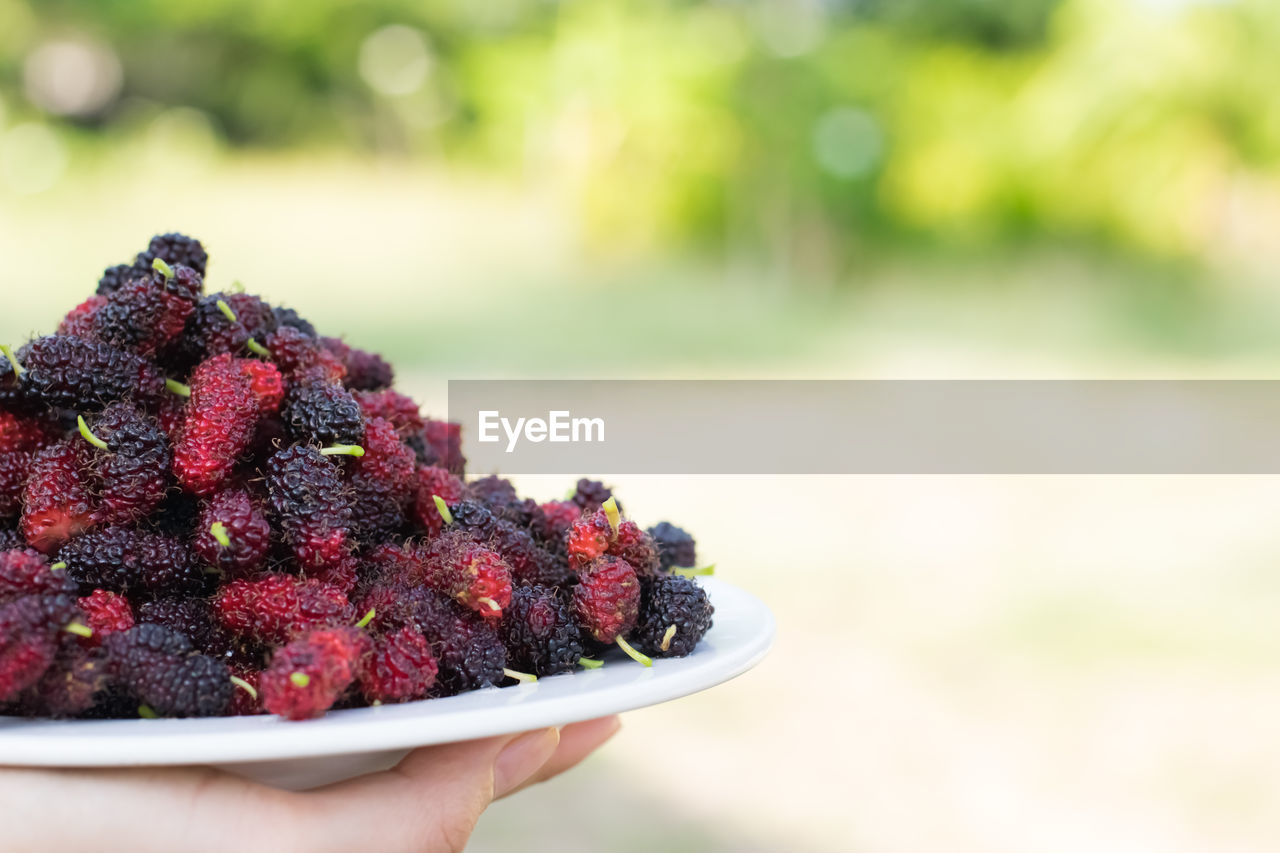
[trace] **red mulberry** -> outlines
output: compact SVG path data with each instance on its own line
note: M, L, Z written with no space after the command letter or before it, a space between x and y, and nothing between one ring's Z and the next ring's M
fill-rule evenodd
M328 710L355 678L361 658L368 649L368 639L362 630L352 628L313 631L287 644L275 653L268 668L261 674L258 687L265 710L288 719L297 720L318 716Z

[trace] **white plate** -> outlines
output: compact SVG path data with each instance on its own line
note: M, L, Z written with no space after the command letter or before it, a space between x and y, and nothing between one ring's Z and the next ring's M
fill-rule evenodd
M18 766L86 767L91 766L212 765L279 787L304 789L392 766L411 748L561 725L665 702L723 683L757 664L772 645L776 624L766 606L754 596L715 578L703 578L704 585L716 609L713 627L693 654L683 659L659 659L648 669L619 654L597 670L581 670L517 686L480 690L449 698L332 712L317 720L295 723L268 716L196 719L58 721L0 717L0 764Z

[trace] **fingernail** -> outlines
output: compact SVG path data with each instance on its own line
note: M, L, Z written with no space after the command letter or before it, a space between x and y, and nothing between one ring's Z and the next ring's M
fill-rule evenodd
M520 786L532 776L552 757L559 742L559 731L555 727L523 734L505 746L499 754L494 764L494 798L500 797Z

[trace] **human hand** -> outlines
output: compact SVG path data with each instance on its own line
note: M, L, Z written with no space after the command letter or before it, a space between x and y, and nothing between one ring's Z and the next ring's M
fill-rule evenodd
M492 801L567 771L609 739L621 726L617 716L527 733L417 749L393 769L307 792L295 793L270 788L212 768L64 769L0 768L0 852L31 853L38 851L125 851L129 853L231 851L238 853L305 851L309 853L371 851L375 853L445 853L462 850L481 814Z

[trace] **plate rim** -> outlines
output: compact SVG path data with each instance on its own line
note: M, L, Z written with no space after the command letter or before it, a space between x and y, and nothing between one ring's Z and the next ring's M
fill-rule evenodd
M754 667L768 654L776 638L776 619L762 600L743 589L713 577L702 579L719 617L698 651L686 658L658 659L651 670L624 659L610 669L610 684L602 689L570 692L556 685L600 677L603 671L580 670L510 687L494 687L450 697L377 707L333 711L313 721L289 721L270 716L133 720L57 720L0 717L0 765L32 767L108 767L248 764L321 758L415 748L560 725L660 704L725 683ZM730 611L737 621L755 626L755 632L722 649L716 648L717 631ZM475 697L501 694L509 700L474 708L459 707L483 701ZM530 704L526 713L512 713L512 709L549 688L552 695ZM450 702L451 710L421 716L422 708L444 708ZM635 689L635 684L651 681L660 673L651 690ZM447 725L432 725L432 717L444 717ZM626 666L626 677L612 674ZM324 739L318 729L334 734ZM101 729L101 739L90 736Z

